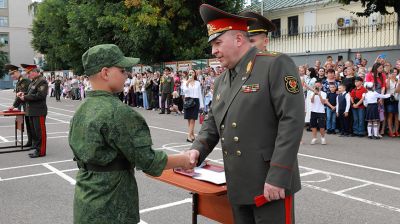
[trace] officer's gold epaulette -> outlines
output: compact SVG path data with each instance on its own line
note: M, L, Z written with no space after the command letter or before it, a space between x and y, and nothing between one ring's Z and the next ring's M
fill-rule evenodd
M257 56L269 56L276 57L282 54L280 52L270 51L259 51L257 54Z

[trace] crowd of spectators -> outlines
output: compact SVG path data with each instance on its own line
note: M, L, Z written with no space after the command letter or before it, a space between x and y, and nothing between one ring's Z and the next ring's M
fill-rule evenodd
M400 59L393 65L387 61L385 55L379 55L374 62L370 63L358 53L354 60L340 61L334 62L332 57L328 56L325 63L317 60L314 66L304 65L299 66L298 71L303 85L305 104L305 121L308 131L312 131L313 137L310 144L317 144L317 130L319 130L321 137L321 144L326 144L325 134L340 134L341 137L352 137L356 136L361 137L367 136L371 139L379 139L386 134L390 137L399 137L399 102L400 82L399 78L400 64Z

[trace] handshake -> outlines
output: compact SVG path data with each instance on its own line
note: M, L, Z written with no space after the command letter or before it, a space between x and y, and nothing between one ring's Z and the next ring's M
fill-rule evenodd
M184 152L180 154L170 155L168 157L168 161L166 167L163 169L181 168L187 172L191 172L196 166L198 162L199 155L199 151L195 149L191 149L191 150Z

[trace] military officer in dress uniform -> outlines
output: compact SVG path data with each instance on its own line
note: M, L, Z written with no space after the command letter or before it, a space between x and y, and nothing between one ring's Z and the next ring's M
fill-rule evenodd
M55 93L56 101L59 102L60 102L61 90L61 80L60 76L57 76L56 80L54 82Z
M161 112L158 114L165 114L165 103L167 100L167 114L169 114L171 113L170 109L169 109L171 105L172 95L173 90L174 86L174 80L171 76L171 68L167 67L164 69L165 73L164 77L163 77L160 85L161 99Z
M299 77L296 67L291 58L284 54L272 52L262 52L253 47L247 34L248 27L255 19L230 14L204 3L200 8L200 14L208 29L209 41L212 47L212 53L226 69L215 81L214 94L208 117L204 122L198 136L189 151L191 159L197 159L199 165L208 156L216 145L221 141L228 192L228 198L232 207L235 223L242 224L263 223L282 224L294 223L294 193L300 190L301 186L297 156L304 125L304 101ZM260 195L265 197L269 202L260 207L255 207L255 197Z
M34 149L34 152L29 154L30 157L33 158L41 157L46 155L46 148L47 136L46 132L45 119L47 114L47 110L46 99L48 91L48 83L45 78L42 77L36 67L36 65L21 64L21 67L23 67L28 75L28 76L32 81L29 86L26 94L22 93L17 95L26 105L26 113L29 118L29 122L32 129L32 149Z
M20 74L19 69L17 66L10 64L5 64L5 69L9 71L9 73L13 80L17 80L16 87L15 89L16 97L14 101L12 106L8 109L10 110L14 110L16 108L20 110L22 106L23 111L26 111L25 104L24 102L20 100L20 98L16 95L21 92L25 94L27 93L28 87L31 82L29 79L23 77L21 73ZM31 128L29 124L29 117L25 115L25 121L28 139L28 142L23 146L26 147L31 147L32 143Z
M268 33L271 32L275 31L276 29L275 25L269 20L265 17L257 13L249 11L245 12L243 12L239 15L246 17L248 17L256 19L256 21L251 24L250 25L248 29L248 34L250 38L250 42L258 49L262 51L268 50L267 49L267 45L269 41L268 37Z

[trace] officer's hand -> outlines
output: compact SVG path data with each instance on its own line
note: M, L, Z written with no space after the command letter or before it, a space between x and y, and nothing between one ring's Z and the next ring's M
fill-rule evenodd
M195 149L191 149L191 150L184 152L188 154L190 166L189 168L185 168L186 170L184 171L189 172L193 172L193 168L195 167L198 162L199 155L199 151Z
M345 112L344 115L346 117L348 117L348 112Z
M7 109L11 111L15 109L14 106L12 106Z
M277 187L269 184L267 183L265 183L264 188L264 196L268 201L284 199L285 197L285 192L284 188Z
M15 95L18 97L21 97L24 93L23 92L19 92Z

